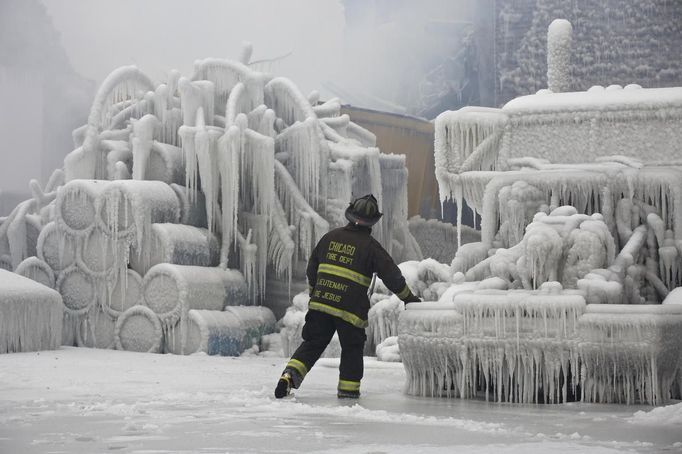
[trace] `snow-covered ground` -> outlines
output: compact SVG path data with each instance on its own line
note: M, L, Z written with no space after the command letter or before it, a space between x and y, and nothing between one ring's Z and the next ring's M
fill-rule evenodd
M286 359L276 356L217 357L200 354L181 356L63 347L58 350L0 355L0 454L61 453L297 453L301 452L366 453L435 453L446 452L479 453L563 453L682 452L682 403L662 407L583 404L539 405L498 404L475 400L416 398L402 393L406 374L401 363L382 363L368 357L360 401L339 401L335 394L338 359L321 359L294 397L278 401L271 394Z

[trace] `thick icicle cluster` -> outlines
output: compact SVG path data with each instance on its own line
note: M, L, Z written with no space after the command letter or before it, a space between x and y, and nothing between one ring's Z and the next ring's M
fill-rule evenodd
M266 330L272 320L245 307L243 317L225 315L235 307L266 303L281 315L291 301L291 290L302 287L305 263L317 241L331 228L344 224L343 210L352 197L372 191L385 205L384 227L377 230L377 238L405 258L420 258L419 249L407 226L406 171L403 158L384 155L375 147L375 136L340 114L338 99L320 103L317 94L306 99L291 81L255 71L248 64L248 51L240 62L216 59L198 60L191 78L170 70L167 81L156 86L135 67L118 68L105 81L96 96L87 124L73 132L75 147L44 189L32 181L33 198L19 205L9 217L0 221L0 265L60 291L64 308L63 342L68 345L184 353L200 350L235 355L235 349L210 346L218 340ZM332 184L327 177L341 168ZM238 348L250 348L249 342L241 341Z
M441 114L436 121L435 164L442 199L456 198L459 221L464 202L482 216L480 241L460 245L447 275L432 283L422 276L417 279L421 295L438 302L409 306L399 313L399 347L408 375L407 392L419 395L474 397L484 395L500 401L531 402L554 402L578 399L589 402L661 403L682 394L682 314L675 294L682 283L682 174L677 157L682 129L682 88L648 89L632 86L596 87L581 93L553 93L547 90L512 100L500 110L472 107ZM564 54L570 37L569 24L558 22L550 30L555 51ZM557 90L567 83L567 74L555 74Z

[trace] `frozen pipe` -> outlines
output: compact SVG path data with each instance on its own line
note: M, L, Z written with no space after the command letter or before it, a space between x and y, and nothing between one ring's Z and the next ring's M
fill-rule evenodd
M314 112L318 118L339 118L341 108L341 104L338 98L333 98L320 105L316 105L312 107ZM348 117L346 120L341 120L347 125L349 118L347 114L344 114L344 116ZM345 135L345 132L341 135Z
M7 353L58 349L62 338L62 322L63 310L62 299L59 293L27 278L11 272L0 269L0 336L0 354Z
M250 42L243 42L241 50L238 59L239 62L245 65L249 65L253 51L253 44Z
M178 265L164 263L153 266L143 278L143 292L144 304L155 312L161 319L165 327L170 328L174 326L180 318L191 309L221 310L227 305L243 305L247 303L247 287L243 275L237 270L207 267Z
M154 115L148 114L137 120L131 120L133 127L133 132L131 136L133 160L132 178L138 180L146 179L146 177L153 142L161 126L160 121Z
M120 268L126 264L128 259L128 244L122 240L116 240L107 234L98 226L88 233L83 239L81 243L81 252L77 257L76 262L85 272L95 277L104 277L111 273L113 269Z
M624 273L627 267L635 263L635 259L639 253L640 250L645 243L647 238L647 226L641 225L636 227L629 238L627 242L616 257L612 266L608 268L617 272Z
M73 235L81 235L87 232L94 227L98 213L99 205L98 199L107 185L107 181L95 180L71 180L58 190L55 209L56 222L59 227L60 231Z
M187 225L191 225L197 227L207 227L207 221L205 203L205 198L202 192L198 191L192 193L184 186L174 183L170 185L178 198L180 211L180 223Z
M145 175L145 180L155 180L162 181L169 184L173 183L182 184L185 182L185 175L184 160L182 150L175 146L154 141L151 149Z
M54 273L47 263L37 257L33 256L27 258L20 263L15 270L15 273L21 275L46 286L53 289L55 288L55 282L56 282Z
M72 235L66 232L60 232L55 222L50 222L43 227L38 238L37 247L37 252L38 258L48 264L53 270L57 272L69 267L75 263L76 257L76 249L77 243Z
M81 324L76 329L76 345L80 347L108 349L115 349L115 333L116 319L107 314L100 306L94 306L88 313Z
M186 327L187 331L185 343L184 354L203 352L210 355L237 356L254 345L259 345L261 336L274 332L275 322L274 315L268 308L244 306L229 307L230 311L190 310L188 314ZM167 344L169 352L179 354L182 350L180 343L180 336L172 336Z
M141 275L145 275L148 270L153 266L160 263L166 263L207 267L217 266L220 258L220 245L215 235L204 228L195 227L181 224L163 223L156 223L151 226L150 235L142 244L141 250L133 246L130 255L130 266Z
M128 172L129 173L132 168L133 157L128 138L124 141L102 141L102 145L105 149L106 157L106 163L107 179L117 179L117 166L118 162L122 162Z
M140 352L159 353L162 349L164 336L160 319L152 310L147 307L141 305L137 305L128 309L119 316L115 326L115 343L116 349L120 350Z
M107 293L103 307L106 313L112 317L116 318L132 306L138 305L142 305L143 301L142 294L142 277L135 271L131 269L127 269L124 275L120 275L116 281L116 284Z
M101 195L101 210L97 220L99 225L107 235L117 238L127 238L136 240L139 246L148 233L152 223L161 222L178 222L180 214L179 201L173 190L168 184L159 181L131 180L109 181Z
M61 294L65 308L65 312L74 317L81 317L86 314L95 303L99 294L96 287L96 280L89 274L77 266L73 265L59 273L56 283L56 290Z
M564 19L556 19L548 26L547 43L547 68L548 87L552 92L557 93L570 91L570 73L571 69L570 62L571 56L572 34L573 30L570 22Z

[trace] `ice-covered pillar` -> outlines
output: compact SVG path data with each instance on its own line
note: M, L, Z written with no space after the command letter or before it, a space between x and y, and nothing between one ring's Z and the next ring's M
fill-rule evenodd
M564 19L555 19L548 28L547 61L548 68L547 72L548 82L548 88L554 93L570 91L570 66L572 35L572 26L570 22Z

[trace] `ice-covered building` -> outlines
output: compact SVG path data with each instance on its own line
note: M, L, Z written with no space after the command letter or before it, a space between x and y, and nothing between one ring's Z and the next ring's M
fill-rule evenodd
M483 394L498 401L555 402L577 399L592 402L647 402L655 404L682 395L682 309L679 294L682 277L682 166L679 155L682 132L682 87L646 89L637 85L593 87L584 92L565 92L572 27L567 21L554 21L548 31L548 78L553 89L514 99L499 109L472 107L441 114L436 121L436 173L442 199L454 198L460 208L465 203L482 216L481 240L459 247L449 270L419 263L414 270L417 280L438 271L444 276L430 281L421 295L438 302L412 305L400 314L399 349L408 374L407 392L419 395L472 397Z
M195 62L194 74L188 77L171 70L166 81L157 85L133 65L116 69L104 80L96 95L86 124L72 133L77 148L66 156L63 169L58 169L44 188L32 180L33 198L20 204L0 225L0 265L57 290L63 300L63 344L142 351L181 353L238 354L275 328L275 322L291 304L292 296L305 287L305 264L318 239L331 228L345 224L344 211L352 197L372 192L379 200L386 219L373 233L398 260L421 259L421 252L408 227L405 156L381 154L374 135L351 121L336 98L322 103L317 92L305 97L291 80L257 71L248 65L252 49L247 44L239 60L206 59ZM0 316L10 324L17 313L11 305L0 304Z

